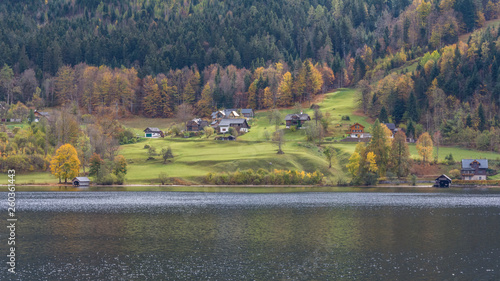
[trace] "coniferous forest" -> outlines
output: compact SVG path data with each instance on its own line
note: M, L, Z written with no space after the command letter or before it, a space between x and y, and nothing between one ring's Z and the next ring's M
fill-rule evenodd
M361 93L360 107L366 115L399 124L415 137L425 131L440 131L446 144L456 142L489 150L498 149L492 143L492 136L498 137L499 125L498 113L500 102L499 66L497 60L500 50L500 28L484 26L497 18L500 6L497 1L447 0L395 0L391 1L365 0L344 1L340 0L208 1L147 1L19 0L0 3L0 98L6 111L19 102L35 108L71 105L90 115L102 108L109 108L119 116L173 117L183 111L190 111L201 117L207 117L213 109L226 107L263 109L278 106L290 106L297 102L311 101L315 95L338 87L358 87ZM491 135L480 143L467 144L469 140L481 137L484 131ZM459 35L474 32L463 41L459 41Z

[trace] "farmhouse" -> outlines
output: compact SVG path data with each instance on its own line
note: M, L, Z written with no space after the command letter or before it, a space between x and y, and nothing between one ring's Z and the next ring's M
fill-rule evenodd
M241 116L235 111L237 110L234 109L223 109L225 110L220 110L212 113L211 116L213 120L216 120L232 118L237 118Z
M250 119L254 117L254 114L253 109L241 109L241 113L245 118Z
M462 159L462 168L461 170L462 180L486 180L487 178L486 174L488 167L488 160L486 159Z
M251 128L248 124L246 119L224 119L222 120L221 120L218 126L220 134L221 133L225 133L229 131L229 127L233 127L234 128L239 132L247 132Z
M310 116L307 114L303 114L302 112L299 114L290 114L286 115L285 119L286 123L286 128L290 128L290 126L297 126L297 128L298 128L302 127L304 123L311 120Z
M157 128L153 127L149 127L144 130L146 139L147 138L155 138L162 137L163 139L164 135L163 132Z
M72 181L73 186L78 187L89 186L90 182L90 180L86 177L75 177Z
M350 136L350 138L371 138L371 134L364 132L364 126L358 123L354 123L347 132Z
M451 177L450 179L447 175L443 174L444 175L439 176L435 181L434 187L449 187L452 182Z
M208 121L203 120L199 118L195 118L195 119L188 121L186 127L187 131L192 131L194 132L203 130L203 128L208 126L209 125Z

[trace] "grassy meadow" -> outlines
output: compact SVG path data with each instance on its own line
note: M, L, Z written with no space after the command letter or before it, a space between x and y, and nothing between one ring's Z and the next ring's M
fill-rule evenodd
M305 140L305 130L295 130L285 129L285 143L283 147L285 154L278 155L276 145L266 139L266 130L270 136L275 129L269 122L268 111L260 111L249 121L251 128L249 132L239 137L237 141L216 141L213 136L206 138L206 136L186 138L168 136L164 138L154 139L144 139L136 144L121 145L118 153L124 156L128 163L128 171L125 184L159 184L158 177L161 172L166 173L174 184L199 184L208 173L252 169L281 169L313 172L317 170L325 174L327 180L335 183L338 178L348 179L345 166L350 155L354 150L357 143L338 142L344 135L349 126L356 122L366 126L365 130L370 131L371 125L365 116L356 113L359 91L352 89L341 89L321 96L313 103L319 105L324 116L330 119L330 128L335 134L326 138L322 146L331 145L337 152L332 162L332 168L328 169L328 163L320 149ZM142 136L145 127L156 127L167 131L176 121L169 119L135 117L119 120L122 124ZM477 158L500 159L500 154L491 152L483 152L454 147L440 147L439 152L439 160L444 160L445 156L451 153L456 161L465 158ZM16 175L16 184L49 184L58 183L57 179L48 173L37 172ZM171 147L174 157L164 165L160 155L155 156L153 160L148 160L148 149L144 148L146 144L156 148L158 155L163 148ZM418 159L418 154L415 145L411 143L410 151L413 158ZM313 116L313 111L306 102L303 106L303 112ZM294 109L280 109L283 120L286 114L293 113ZM0 175L0 181L7 183L7 174ZM351 120L341 120L346 114ZM283 122L280 128L286 128Z
M338 156L332 163L332 168L328 170L328 164L320 149L305 141L305 130L298 130L294 132L288 129L284 131L286 141L283 147L285 154L277 155L277 146L266 140L266 130L271 135L275 129L269 122L268 111L256 112L255 116L250 122L251 127L250 132L239 137L237 141L217 141L210 137L174 138L169 136L162 139L150 139L134 144L122 145L119 151L127 160L129 164L126 180L128 184L151 183L156 183L158 176L161 172L167 173L169 177L180 178L189 182L197 183L210 172L217 172L253 169L292 169L313 172L318 169L329 178L344 177L344 163L346 155L342 150L338 150ZM324 95L322 100L318 102L323 115L330 114L331 124L344 124L342 131L350 124L358 122L366 126L370 125L363 116L351 115L357 106L358 92L352 89L341 89L335 92ZM126 120L123 124L138 133L148 126L162 129L170 126L172 121L168 119L156 119L138 118ZM155 147L158 153L164 148L171 147L175 157L172 162L163 163L161 156L156 156L154 160L148 160L147 149L144 148L145 144ZM281 109L282 117L294 112L294 109ZM312 116L314 110L307 108L305 103L303 112ZM350 115L350 121L341 121L342 115ZM280 128L285 128L284 121Z

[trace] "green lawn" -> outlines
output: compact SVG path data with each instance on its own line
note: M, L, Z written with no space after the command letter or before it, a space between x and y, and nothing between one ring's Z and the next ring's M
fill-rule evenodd
M325 94L323 101L319 105L324 117L329 114L331 118L330 127L340 126L339 124L343 126L342 133L351 125L357 122L365 126L369 129L371 125L366 121L366 117L352 114L357 110L357 101L359 98L359 92L354 89L340 89L331 93ZM251 128L249 133L239 137L239 139L249 141L261 141L265 140L266 131L271 135L275 130L274 126L269 123L269 111L256 113L255 117L250 122ZM305 131L303 130L292 131L288 129L285 132L285 137L287 141L305 141ZM294 113L294 109L282 109L281 112L283 119L288 114ZM314 114L313 110L308 108L304 108L302 113L307 113L313 118ZM349 116L350 120L348 121L342 121L341 118L345 115ZM285 129L284 121L280 128ZM313 119L311 122L315 122Z
M49 184L58 183L58 179L53 176L50 172L35 172L31 173L16 173L15 179L15 183L18 184ZM1 185L5 185L9 184L8 179L9 179L7 173L1 173L0 176L0 183Z
M318 170L329 176L333 176L335 169L329 170L326 160L317 148L302 147L300 143L288 143L284 147L285 154L281 155L276 154L277 147L268 142L252 141L220 141L201 139L167 138L161 139L153 139L139 143L120 146L119 154L124 155L129 163L127 177L127 183L150 183L155 182L161 172L167 173L169 177L182 178L199 183L200 177L206 176L210 172L217 172L264 168L265 169L293 169L311 172ZM143 149L145 144L155 147L158 153L163 148L171 147L174 155L174 161L163 165L160 155L154 160L148 160L147 149ZM340 167L338 163L334 163L334 168Z

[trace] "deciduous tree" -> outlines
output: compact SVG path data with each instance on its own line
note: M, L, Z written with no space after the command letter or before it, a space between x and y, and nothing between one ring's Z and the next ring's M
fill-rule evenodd
M418 153L422 158L423 163L428 163L432 157L433 149L433 143L431 138L428 132L424 132L418 139L416 143L416 146Z
M71 179L75 177L79 174L80 162L76 149L70 144L64 144L57 150L50 163L51 172L57 177L59 178L59 183L61 183L61 179L63 179L66 184L69 177Z

